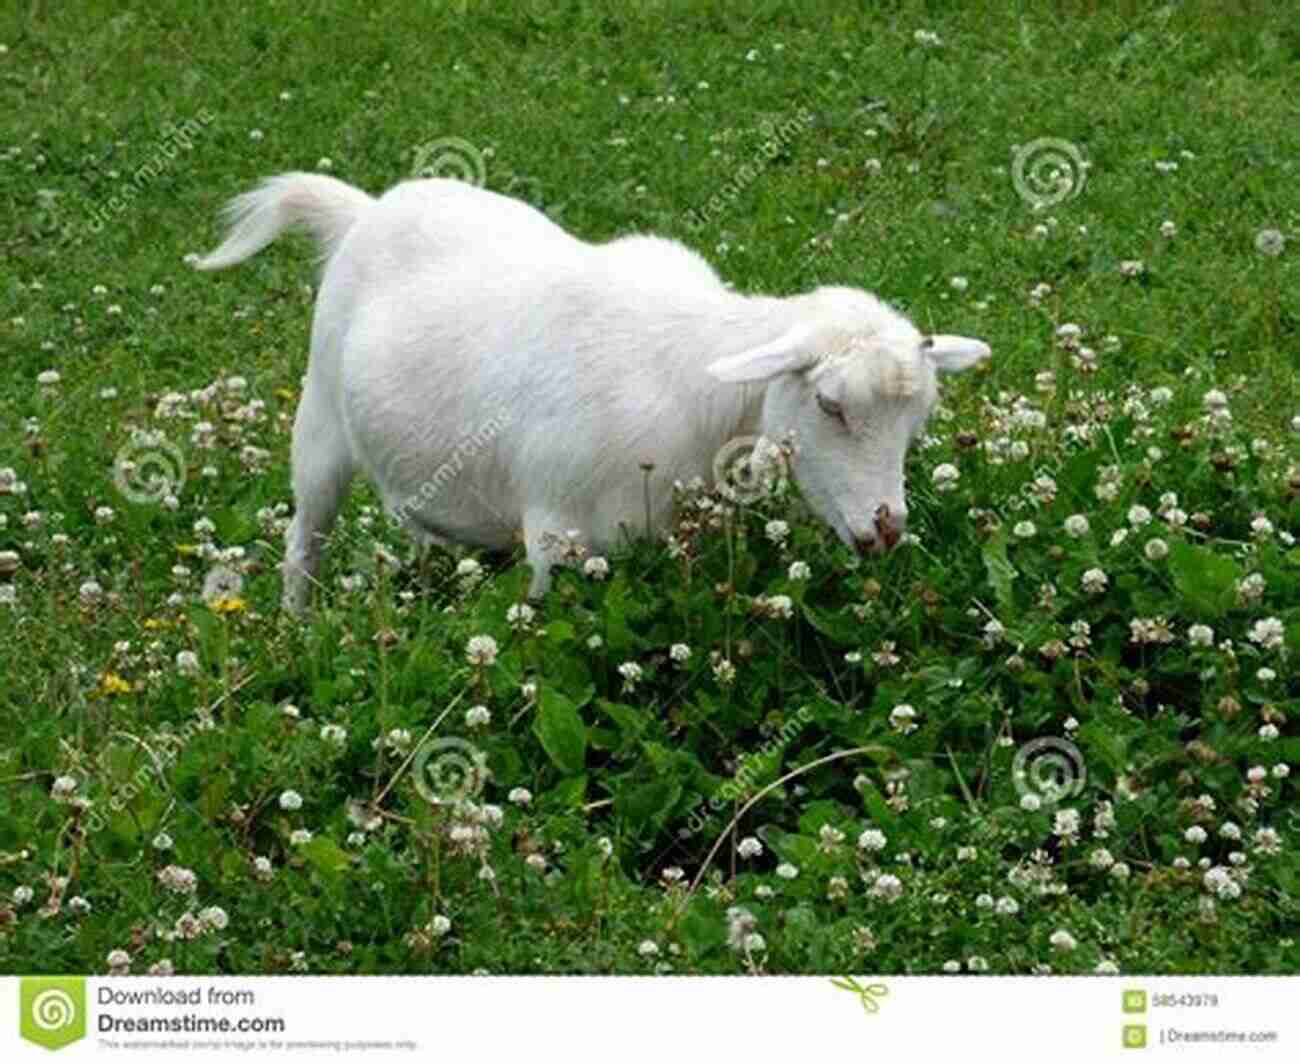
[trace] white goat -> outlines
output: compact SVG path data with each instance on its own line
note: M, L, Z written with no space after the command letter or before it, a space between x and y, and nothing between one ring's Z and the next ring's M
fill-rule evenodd
M981 340L921 334L908 320L863 290L830 286L792 297L746 296L728 290L705 260L673 240L631 235L598 246L576 239L525 203L453 179L409 180L376 199L332 177L287 172L228 205L232 228L222 245L196 265L209 271L242 262L297 223L320 241L326 261L315 308L309 365L291 444L296 513L287 534L284 604L296 612L306 607L326 537L357 470L371 477L388 508L419 536L487 548L510 548L522 533L535 596L547 590L559 536L576 529L589 549L606 550L646 520L644 463L652 463L650 522L660 530L670 513L673 480L712 479L719 448L743 433L797 440L790 469L806 499L848 545L864 552L893 546L905 525L903 456L936 400L935 371L964 370L990 354Z

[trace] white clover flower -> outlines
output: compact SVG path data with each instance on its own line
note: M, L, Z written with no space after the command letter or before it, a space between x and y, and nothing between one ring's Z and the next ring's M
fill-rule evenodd
M490 722L491 714L488 708L483 705L475 705L467 710L465 714L465 722L467 727L472 728L484 727Z
M960 472L956 466L950 463L942 463L934 468L932 472L932 481L936 490L940 492L948 492L954 490L960 477Z
M1027 812L1035 812L1041 809L1042 802L1039 795L1032 793L1026 793L1021 798L1019 804L1020 808Z
M304 846L312 840L314 834L309 830L302 827L291 832L289 841L292 846L299 847Z
M1257 734L1262 740L1269 741L1274 741L1279 737L1280 732L1277 726L1271 723L1267 723L1259 727Z
M769 520L765 527L765 534L769 541L778 546L783 546L789 536L789 527L788 523L782 520Z
M1206 392L1202 398L1202 403L1205 408L1213 412L1227 410L1229 403L1227 395L1222 391L1218 389L1212 389Z
M741 840L737 847L737 853L743 859L751 859L760 856L763 852L763 847L760 841L752 835Z
M525 603L514 603L506 611L506 621L511 628L518 631L525 631L530 628L535 616L535 612L532 607Z
M1017 523L1013 528L1013 533L1017 538L1028 539L1036 535L1036 528L1032 521L1025 520Z
M197 915L200 922L209 930L221 931L227 928L229 924L229 917L225 910L218 906L209 906L199 911Z
M1054 949L1061 952L1068 952L1072 951L1077 947L1077 943L1074 937L1067 931L1063 929L1058 929L1049 938L1049 942Z
M670 659L675 663L679 665L684 665L690 659L692 652L690 647L684 643L675 643L670 647L669 654Z
M526 806L531 803L533 796L531 792L526 788L522 787L515 787L510 790L507 796L507 800L514 804L521 806Z
M1194 624L1188 630L1188 639L1191 646L1204 647L1212 647L1214 643L1214 633L1212 628L1203 624Z
M1172 220L1166 220L1161 223L1159 228L1160 234L1166 238L1173 238L1177 232L1177 224Z
M799 875L799 869L791 863L783 862L777 866L776 871L777 876L784 879L792 880Z
M159 831L154 837L152 841L152 845L154 849L160 852L165 852L171 850L174 844L170 835L163 831Z
M482 575L483 569L480 563L474 559L470 558L464 558L457 564L456 573L457 576L470 581L478 578Z
M1067 518L1064 523L1064 530L1071 536L1075 538L1079 538L1087 534L1090 529L1090 525L1085 515L1079 514L1074 514Z
M1144 506L1138 505L1133 505L1129 510L1127 514L1128 521L1135 527L1140 527L1149 523L1152 519L1152 512Z
M1269 257L1276 257L1281 255L1285 247L1285 236L1277 229L1263 229L1256 234L1255 245L1258 252Z
M1155 561L1161 560L1167 556L1169 552L1169 548L1167 542L1160 538L1153 538L1147 542L1144 548L1144 552L1148 560Z
M1254 849L1258 852L1269 856L1273 856L1281 852L1282 847L1280 834L1273 828L1260 828L1253 834Z
M99 602L103 595L103 589L95 580L89 580L82 583L79 588L78 593L80 602L86 606L94 605Z
M879 852L887 846L887 837L882 830L875 828L868 828L862 832L857 842L858 847L869 852Z
M1208 834L1204 828L1198 825L1193 825L1184 832L1184 838L1187 842L1198 845L1206 841Z
M1271 617L1257 621L1248 632L1248 638L1259 645L1264 649L1275 649L1283 645L1285 630L1285 626L1279 618Z
M1019 903L1015 899L1008 896L1004 896L999 898L995 906L995 910L999 915L1008 916L1013 916L1019 913L1020 909Z
M31 902L34 897L34 891L30 886L24 885L20 885L13 890L12 897L15 906L21 907Z
M805 561L795 561L789 566L788 573L788 578L792 581L805 581L811 578L811 568Z
M64 775L56 778L51 785L51 796L57 801L68 801L76 791L78 787L78 781L73 777Z
M267 880L273 875L273 866L271 861L264 856L256 856L252 862L254 874L258 879Z
M1077 835L1080 829L1081 821L1080 813L1076 809L1066 808L1057 811L1054 818L1053 833L1062 837Z
M296 811L302 808L303 804L302 796L297 792L293 790L285 790L279 795L278 803L281 808L286 811Z
M896 901L903 893L903 883L896 875L886 873L877 877L870 890L871 896L883 899L888 902Z
M610 570L609 562L603 557L599 556L593 556L584 561L584 573L593 580L602 581L608 577Z
M1231 900L1240 896L1241 888L1228 867L1220 866L1213 866L1204 873L1203 883L1207 890L1225 900Z
M488 635L476 635L469 639L466 646L466 656L470 664L478 666L489 667L495 663L498 655L499 648L495 639Z
M1082 575L1081 584L1084 591L1093 594L1099 594L1105 591L1109 581L1105 572L1098 568L1091 568Z
M321 739L337 749L341 749L346 744L347 732L343 726L333 723L327 723L321 727L319 734Z
M964 292L968 289L969 283L968 278L958 275L950 278L949 284L955 290L959 292Z
M193 894L197 888L197 875L191 870L181 866L169 865L157 872L157 878L164 887L177 894Z
M643 671L640 665L631 661L626 661L619 665L617 670L623 678L623 691L630 692L635 691L636 685L643 679Z
M916 729L915 719L917 714L914 708L908 704L900 704L891 711L889 718L892 727L906 735Z
M639 955L645 958L656 957L659 953L659 947L653 940L647 939L641 942L638 947L638 951Z
M449 933L452 927L452 924L449 918L441 914L434 915L428 925L429 931L438 937L442 937Z
M1272 535L1275 530L1273 523L1266 516L1260 515L1252 519L1251 526L1252 532L1256 538L1264 539Z

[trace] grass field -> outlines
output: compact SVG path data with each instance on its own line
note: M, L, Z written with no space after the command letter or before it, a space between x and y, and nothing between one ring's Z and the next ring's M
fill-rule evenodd
M1282 3L670 2L58 4L23 1L0 19L0 972L675 972L1299 973L1300 583L1300 25ZM933 329L984 337L995 353L984 370L952 379L908 470L913 534L891 557L858 562L788 489L743 505L687 492L673 543L632 543L599 571L566 571L533 617L518 609L529 577L519 558L420 557L360 486L333 538L316 611L301 623L278 612L290 429L306 358L315 269L307 242L289 238L229 274L196 274L184 260L217 244L219 206L266 175L296 169L327 171L374 193L418 173L458 176L528 199L584 239L653 230L698 248L736 288L788 294L830 282L868 287Z

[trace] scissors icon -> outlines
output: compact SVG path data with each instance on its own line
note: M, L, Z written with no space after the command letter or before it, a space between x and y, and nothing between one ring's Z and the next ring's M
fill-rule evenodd
M841 979L832 979L831 983L838 988L846 990L857 994L865 1012L871 1015L880 1011L880 1003L875 999L885 997L889 992L887 987L881 983L860 985L850 976L846 976Z

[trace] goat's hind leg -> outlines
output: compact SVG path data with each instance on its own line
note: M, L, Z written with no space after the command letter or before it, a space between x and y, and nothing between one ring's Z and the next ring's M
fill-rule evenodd
M309 379L296 416L292 446L292 472L295 513L286 535L286 553L283 565L283 608L299 615L307 608L320 565L325 540L330 533L349 488L355 467L343 426Z

